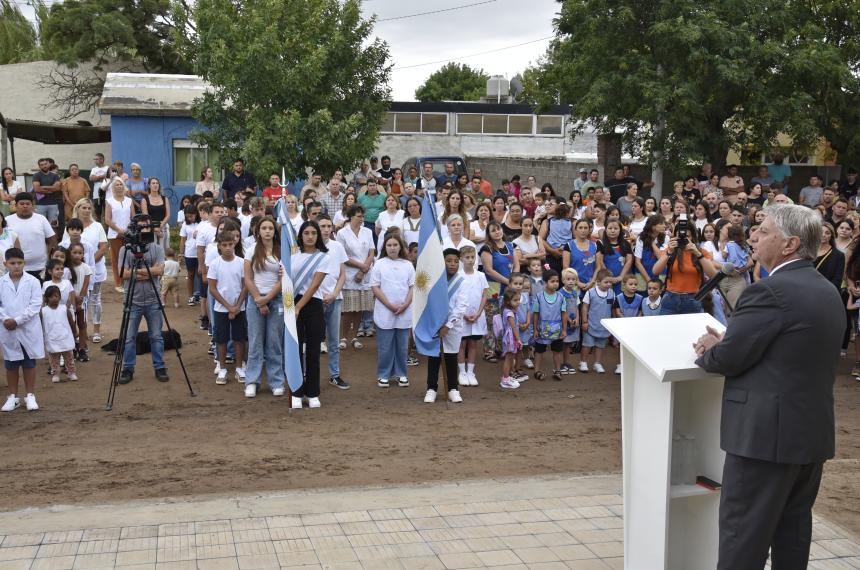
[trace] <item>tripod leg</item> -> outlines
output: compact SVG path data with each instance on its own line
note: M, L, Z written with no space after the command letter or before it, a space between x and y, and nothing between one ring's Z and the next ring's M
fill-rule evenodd
M144 266L150 279L149 282L155 295L160 312L167 327L167 334L173 342L176 354L187 385L189 390L190 396L195 397L196 395L191 384L182 358L180 349L173 335L160 293L157 289L148 264L145 259L141 259Z
M109 389L108 399L106 403L106 411L111 411L112 409L118 385L118 380L122 370L124 354L125 344L127 337L127 331L130 318L131 304L129 300L133 298L136 281L135 267L132 271L127 288L127 296L124 300L123 314L118 335L116 351Z

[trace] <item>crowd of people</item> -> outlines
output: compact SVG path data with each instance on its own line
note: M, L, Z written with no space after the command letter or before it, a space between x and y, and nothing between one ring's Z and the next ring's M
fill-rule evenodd
M435 402L444 365L448 401L462 402L461 387L475 386L497 368L476 369L479 360L501 364L500 388L514 390L529 379L558 381L575 373L605 373L604 354L618 346L601 321L608 318L709 312L725 323L746 285L768 276L748 242L773 204L792 203L787 193L791 172L781 159L746 182L732 165L720 176L704 163L699 174L674 183L672 193L659 199L638 195L651 185L638 182L623 165L601 184L598 170L586 170L565 190L517 174L495 186L478 169L469 175L448 162L439 174L429 162L402 172L388 157L363 163L356 172L313 173L299 194L288 193L275 173L261 189L240 159L219 185L210 167L203 168L194 193L183 197L175 215L157 177L145 177L135 162L127 175L120 160L108 167L98 154L87 184L74 164L62 180L52 160L42 158L30 189L21 188L10 168L2 170L0 255L6 260L0 284L0 308L5 325L0 331L9 391L3 412L20 407L19 373L24 376L26 409L36 409L34 361L48 354L51 381L77 380L76 363L89 361L89 342L101 343L103 283L108 280L108 258L115 290L126 295L132 270L136 278L119 383L134 380L137 328L146 319L156 379L167 382L160 302L178 307L183 267L187 305L198 306L200 329L209 335L216 384L227 384L230 365L247 398L256 397L264 381L275 398L287 393L284 365L284 303L293 303L304 378L301 388L291 394L291 407L320 407L320 355L326 353L329 384L344 391L351 387L341 370L341 353L363 351L363 338L377 336L377 386L410 386L408 368L419 364L412 331L413 288L426 286L416 268L422 224L435 223L440 236L448 279L449 314L439 333L441 356L429 356L425 402ZM845 180L829 184L816 175L799 192L799 203L821 212L825 230L814 266L842 293L849 316L855 317L860 296L860 221L857 172L849 167ZM154 235L144 254L148 268L136 267L121 251L131 223ZM286 268L280 263L282 222L296 245ZM720 285L700 303L695 297L703 283L721 273ZM294 297L283 299L280 280L286 270L293 279ZM850 323L843 334L843 357L855 333ZM178 232L178 249L170 249L170 232ZM860 346L853 374L860 377Z

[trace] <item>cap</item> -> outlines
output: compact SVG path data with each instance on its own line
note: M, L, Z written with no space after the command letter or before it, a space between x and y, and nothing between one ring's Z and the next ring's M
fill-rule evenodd
M583 173L588 173L588 170L585 168L580 168L578 171L578 173L582 174Z

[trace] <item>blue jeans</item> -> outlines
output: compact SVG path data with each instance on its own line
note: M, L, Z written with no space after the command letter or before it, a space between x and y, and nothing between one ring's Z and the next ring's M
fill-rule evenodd
M246 384L253 383L260 385L263 369L265 365L268 386L273 389L278 388L283 388L285 383L285 375L283 367L283 345L284 325L282 303L282 297L278 295L268 303L268 316L262 316L255 302L248 302L246 310L246 315L248 326L248 337L249 351L246 372Z
M377 378L406 377L406 364L408 349L408 341L409 329L384 329L377 326L378 365Z
M701 313L705 312L700 302L695 300L695 294L681 294L668 291L663 296L660 307L660 315L690 314Z
M162 315L157 304L143 306L131 305L123 353L123 370L134 370L136 361L136 340L141 318L145 318L147 325L154 370L165 368L164 359L164 344L162 334Z
M323 309L325 322L329 376L332 378L339 377L340 373L339 360L340 360L339 347L340 328L342 299L336 299L327 305L323 304Z

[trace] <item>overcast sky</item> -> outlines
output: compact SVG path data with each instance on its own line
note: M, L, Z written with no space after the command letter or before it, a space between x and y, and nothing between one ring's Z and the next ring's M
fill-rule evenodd
M548 40L470 57L462 57L534 41L552 35L552 21L560 6L555 0L492 0L482 4L444 12L387 21L381 20L474 4L483 0L364 0L365 15L376 14L378 19L375 29L376 35L388 43L394 66L390 83L394 101L414 101L414 91L428 76L451 60L482 69L490 75L500 74L510 78L534 62L545 52Z

